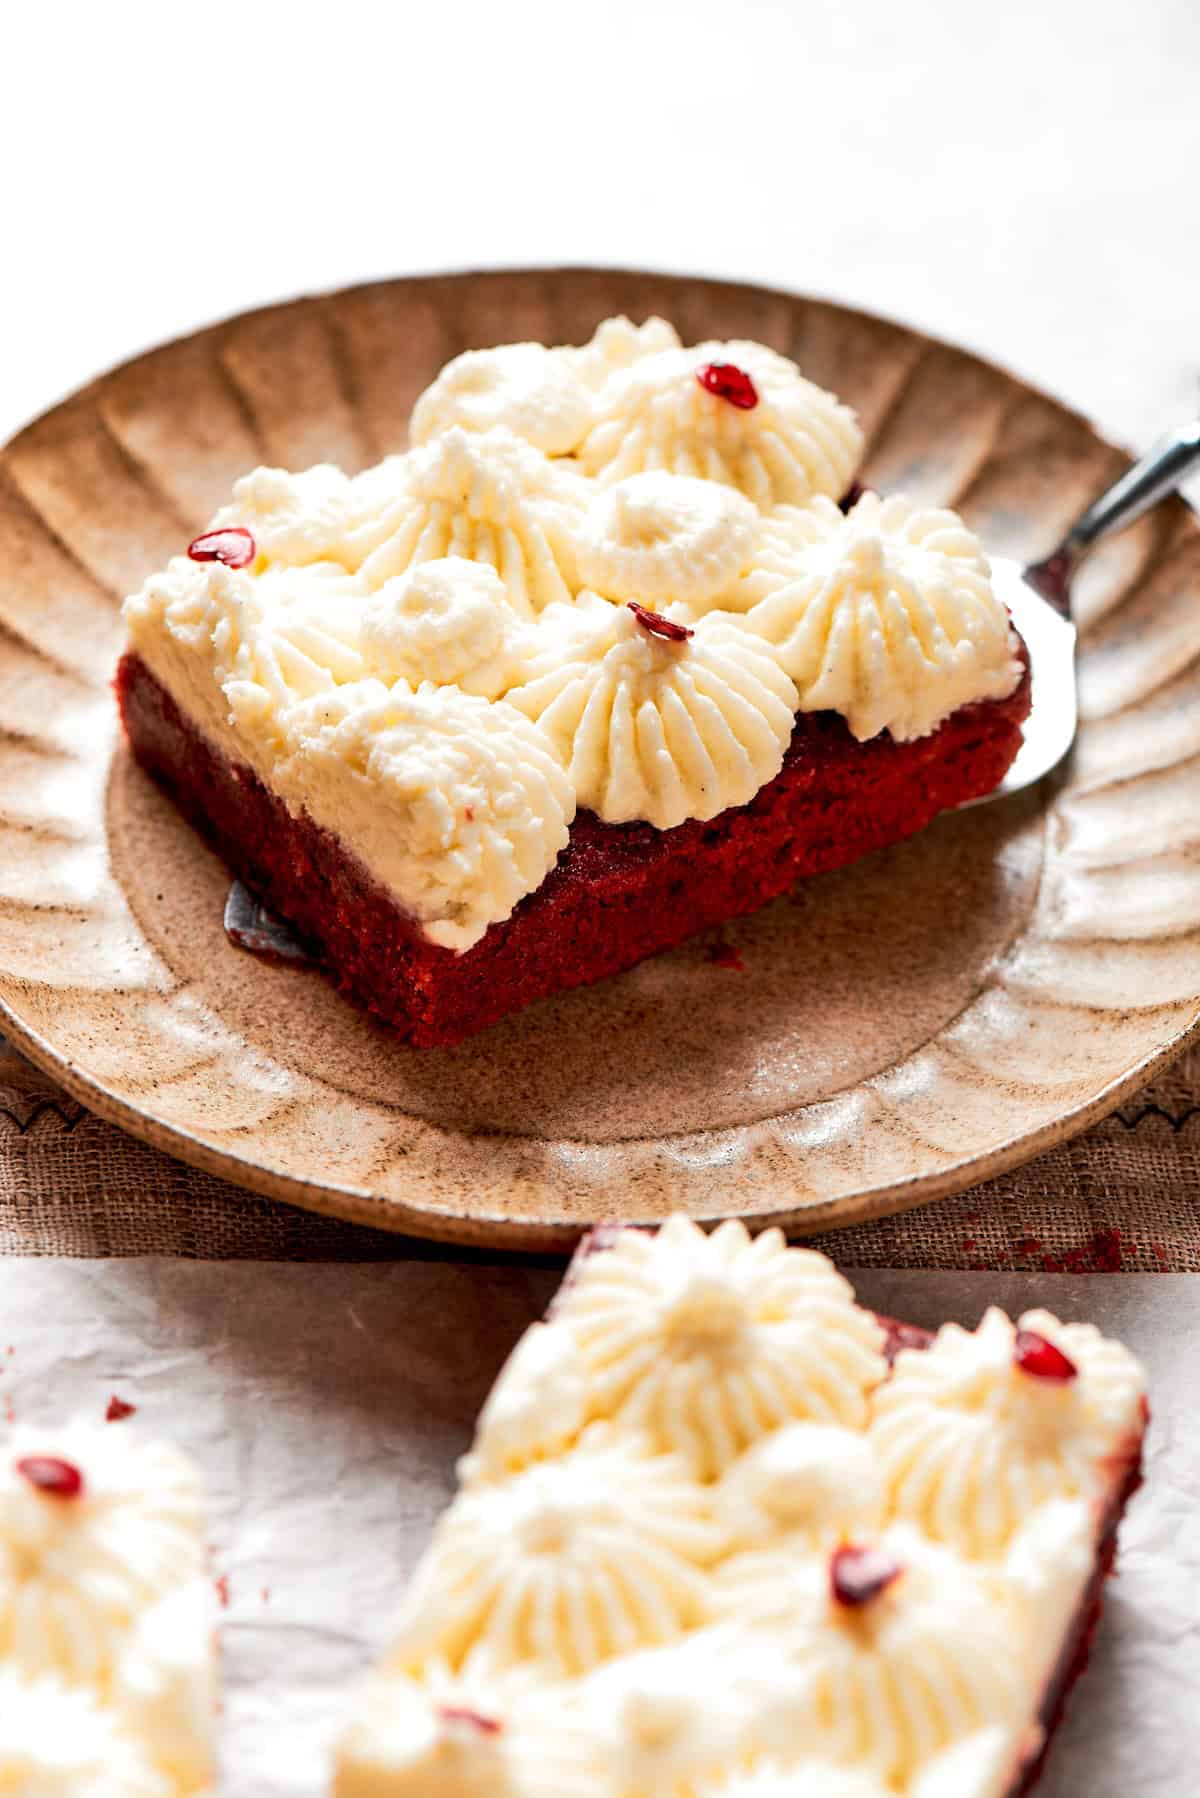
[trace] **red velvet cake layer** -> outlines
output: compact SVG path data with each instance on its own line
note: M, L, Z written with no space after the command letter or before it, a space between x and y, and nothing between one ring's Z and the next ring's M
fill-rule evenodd
M463 955L430 943L388 893L331 833L289 810L247 767L233 763L199 734L138 656L127 653L118 667L116 686L125 728L136 757L262 901L316 945L340 987L418 1047L453 1044L542 996L611 975L694 934L760 907L807 876L837 868L922 830L939 812L994 789L1021 747L1021 726L1031 704L1028 675L1011 697L961 708L928 737L899 744L886 735L859 744L835 713L800 714L781 771L747 806L661 832L648 824L607 825L586 811L577 814L567 847L543 885Z

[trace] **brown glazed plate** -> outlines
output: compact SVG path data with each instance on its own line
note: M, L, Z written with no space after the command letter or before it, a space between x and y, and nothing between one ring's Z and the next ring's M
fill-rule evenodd
M451 1051L406 1050L341 999L319 973L263 963L230 945L221 928L228 875L126 755L108 685L122 639L119 600L199 530L241 472L262 462L297 468L328 459L354 471L403 445L409 407L442 362L464 348L523 338L580 343L605 315L664 313L686 338L751 337L776 347L857 407L868 437L867 480L959 507L993 552L1037 558L1126 459L1065 407L974 356L862 312L756 287L632 272L568 268L400 279L254 312L154 351L104 376L27 428L0 455L0 1018L14 1041L90 1108L178 1157L276 1198L377 1226L472 1243L536 1249L563 1247L592 1220L734 1215L805 1231L867 1218L956 1191L1023 1161L1104 1115L1183 1044L1200 1023L1200 526L1182 501L1171 501L1096 553L1079 580L1081 733L1064 778L1002 804L946 817L917 839L814 882L749 918L605 983L540 1004Z

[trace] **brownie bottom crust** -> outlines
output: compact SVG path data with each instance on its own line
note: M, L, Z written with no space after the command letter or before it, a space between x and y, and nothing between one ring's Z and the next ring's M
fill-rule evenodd
M605 978L696 933L757 909L808 876L832 870L922 830L941 811L993 790L1017 754L1030 704L1029 672L1010 697L960 708L928 737L900 744L885 734L860 744L836 712L800 713L781 771L748 805L662 832L645 823L612 825L583 810L576 816L567 846L544 883L464 954L428 942L414 921L335 836L288 806L247 767L232 761L199 733L139 656L128 652L119 663L114 686L133 755L251 890L313 945L337 985L416 1048L452 1045L543 996Z

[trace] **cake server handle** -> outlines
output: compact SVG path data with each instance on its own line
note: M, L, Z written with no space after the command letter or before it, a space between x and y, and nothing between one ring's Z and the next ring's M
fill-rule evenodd
M1104 536L1133 522L1164 496L1174 490L1191 471L1200 466L1200 418L1164 435L1123 475L1088 508L1064 538L1058 552L1072 561Z

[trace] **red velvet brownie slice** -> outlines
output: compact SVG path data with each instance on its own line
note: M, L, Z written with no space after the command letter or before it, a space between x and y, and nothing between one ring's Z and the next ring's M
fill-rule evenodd
M341 986L418 1046L452 1043L540 996L605 976L779 895L799 878L841 865L922 828L941 810L993 789L1017 753L1030 696L1022 648L991 588L979 543L952 513L865 493L844 517L835 500L851 480L861 441L852 414L773 352L752 344L680 346L668 326L610 321L583 350L512 345L455 359L416 406L413 449L352 480L321 466L297 477L263 469L241 481L211 530L127 603L131 645L117 675L122 713L133 750L257 895L315 945Z
M549 1316L523 1337L487 1402L453 1502L418 1568L386 1656L363 1690L338 1751L338 1798L584 1798L655 1798L667 1792L703 1798L1012 1798L1028 1788L1091 1635L1122 1509L1137 1481L1146 1414L1142 1370L1120 1345L1040 1311L1014 1322L993 1309L974 1332L947 1325L933 1336L875 1318L825 1258L730 1222L708 1236L678 1217L657 1232L609 1231L580 1253Z

